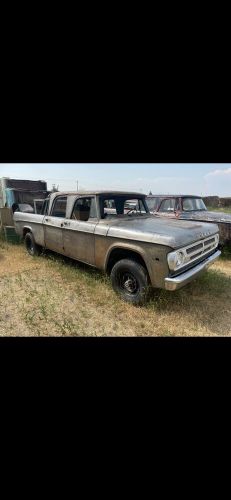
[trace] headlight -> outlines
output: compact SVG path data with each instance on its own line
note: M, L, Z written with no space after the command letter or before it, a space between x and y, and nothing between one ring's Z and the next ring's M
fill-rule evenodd
M169 268L174 271L175 270L176 270L184 264L185 258L184 253L180 251L176 251L168 254L168 258L167 256Z

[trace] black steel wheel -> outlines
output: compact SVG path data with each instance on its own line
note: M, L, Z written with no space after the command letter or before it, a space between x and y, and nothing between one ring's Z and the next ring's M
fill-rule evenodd
M135 305L143 305L147 301L149 288L148 278L148 274L146 269L139 263L134 260L128 259L124 259L117 262L114 266L111 272L111 279L113 288L120 296L124 300Z
M28 232L25 237L25 245L28 252L31 256L36 256L40 255L41 251L41 247L36 244L32 233Z

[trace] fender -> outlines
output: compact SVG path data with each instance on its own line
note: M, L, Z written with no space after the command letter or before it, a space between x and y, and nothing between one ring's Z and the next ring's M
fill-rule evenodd
M111 244L107 251L106 256L104 262L104 271L106 271L110 257L111 254L113 250L125 250L133 252L139 255L143 260L145 264L150 276L151 269L150 264L147 258L147 255L144 249L142 248L137 244L132 243L128 241L129 242L120 242L118 245L118 242Z

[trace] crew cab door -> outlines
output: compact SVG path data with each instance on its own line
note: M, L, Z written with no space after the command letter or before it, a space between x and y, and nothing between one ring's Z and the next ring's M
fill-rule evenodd
M70 218L64 221L63 238L65 254L67 256L95 266L95 229L98 222L96 207L96 201L94 196L80 196L75 202Z
M50 215L45 215L43 225L44 223L44 231L45 247L51 250L62 254L64 253L63 236L63 231L64 223L66 215L67 196L59 196L55 198L53 205L51 209Z

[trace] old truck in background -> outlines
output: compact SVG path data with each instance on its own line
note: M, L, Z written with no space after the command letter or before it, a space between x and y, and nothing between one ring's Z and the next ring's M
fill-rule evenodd
M223 212L209 211L206 206L201 196L185 195L149 195L146 199L147 204L151 213L164 217L181 220L186 220L194 222L197 221L205 223L215 223L219 226L220 240L220 245L227 245L231 246L231 212L230 214Z
M161 288L172 291L184 286L197 277L221 255L218 249L219 238L218 227L214 224L205 224L201 222L177 221L170 221L165 218L154 217L150 214L144 195L137 193L107 191L80 193L53 193L45 200L41 214L34 214L15 212L14 217L15 227L18 235L24 239L27 250L31 256L38 255L45 248L95 267L110 275L114 290L126 301L136 305L143 304L147 299L150 287Z

